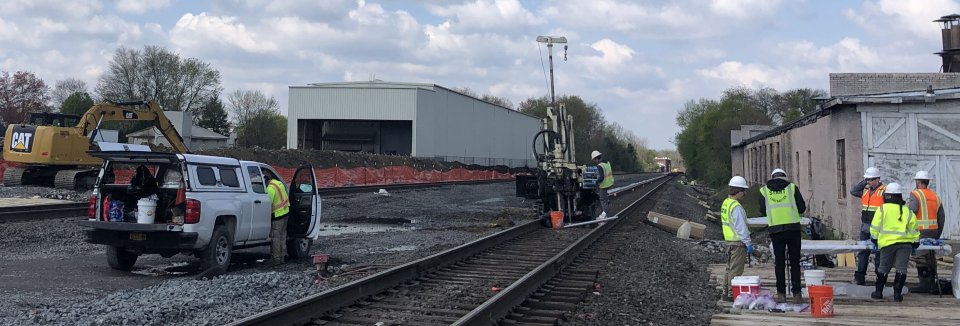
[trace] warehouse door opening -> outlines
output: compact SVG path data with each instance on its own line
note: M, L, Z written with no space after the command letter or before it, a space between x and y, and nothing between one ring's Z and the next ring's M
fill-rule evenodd
M298 148L303 149L331 150L355 152L363 152L392 155L411 155L412 149L412 121L372 120L331 120L306 119L298 121Z

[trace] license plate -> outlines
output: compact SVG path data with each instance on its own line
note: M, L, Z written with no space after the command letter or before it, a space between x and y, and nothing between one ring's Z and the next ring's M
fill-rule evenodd
M129 235L129 239L135 241L145 241L146 239L146 234L141 232L131 232Z

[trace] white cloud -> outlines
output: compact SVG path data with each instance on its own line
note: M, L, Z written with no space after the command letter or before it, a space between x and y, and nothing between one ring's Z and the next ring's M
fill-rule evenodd
M844 16L866 29L880 33L889 33L891 30L910 33L915 37L936 40L940 39L937 26L931 21L947 14L960 11L960 4L954 0L930 0L919 3L909 1L889 0L865 0L861 9L844 9Z
M476 0L465 3L445 6L429 6L432 13L439 16L447 18L448 25L455 31L469 33L473 32L508 31L531 26L536 26L546 23L544 19L535 15L529 11L517 0Z
M782 4L782 0L712 0L710 4L710 8L713 12L724 16L743 20L747 19L751 19L755 17L763 17L773 15Z
M186 12L177 22L170 32L171 42L178 46L188 48L210 48L210 44L216 44L232 46L248 52L258 53L269 52L277 50L278 46L266 37L261 37L255 33L248 31L245 25L233 17L209 16L205 13L195 15Z
M170 0L118 0L116 3L116 9L121 12L125 13L142 14L154 10L165 8L170 5Z

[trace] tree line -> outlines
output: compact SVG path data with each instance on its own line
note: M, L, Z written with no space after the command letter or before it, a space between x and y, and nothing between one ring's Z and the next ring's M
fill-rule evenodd
M676 121L681 130L675 137L677 149L683 161L687 176L704 182L715 187L724 187L731 177L731 152L730 131L737 129L742 125L780 125L791 122L804 115L814 112L817 108L816 99L828 96L824 90L801 88L780 92L775 89L767 87L756 89L737 87L726 90L719 99L702 99L688 101L678 115Z
M0 125L26 122L30 113L53 112L74 115L81 115L97 102L152 99L168 111L187 111L192 114L194 124L225 136L236 133L237 145L247 147L282 148L286 143L286 118L279 111L279 105L276 99L258 90L236 90L226 95L226 103L220 100L223 91L220 73L209 64L197 58L186 58L162 47L149 45L139 49L121 47L115 52L104 73L98 77L92 92L85 81L74 78L58 80L51 87L35 74L28 71L0 72ZM149 122L126 123L110 123L105 126L111 129L118 129L123 137L132 132L149 127Z
M148 45L140 49L121 47L115 51L104 73L99 76L92 90L84 81L74 78L58 80L51 87L32 72L20 71L14 73L0 72L0 120L6 124L26 122L31 112L57 112L74 115L81 115L97 102L148 99L156 100L165 110L191 112L196 125L224 135L236 134L236 145L242 147L283 148L286 144L287 118L279 113L279 104L275 98L257 90L237 90L224 94L219 71L200 59L188 58L159 46ZM590 164L590 151L599 150L620 172L655 171L657 166L653 159L660 153L648 148L646 140L617 124L607 121L596 104L589 103L574 95L562 95L557 102L565 104L574 121L577 161L581 164ZM509 99L490 95L479 95L468 88L458 88L458 92L541 118L546 118L547 96L527 99L515 107ZM120 130L121 136L149 127L148 122L122 124L113 122L104 127Z

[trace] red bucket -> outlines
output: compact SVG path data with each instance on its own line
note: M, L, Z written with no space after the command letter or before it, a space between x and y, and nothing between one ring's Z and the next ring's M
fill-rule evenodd
M833 317L834 311L833 291L832 286L822 285L811 285L807 287L811 303L811 312L814 318L826 318Z
M564 215L563 212L559 211L551 211L550 214L552 228L557 229L559 229L563 224Z

